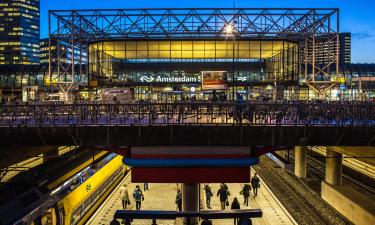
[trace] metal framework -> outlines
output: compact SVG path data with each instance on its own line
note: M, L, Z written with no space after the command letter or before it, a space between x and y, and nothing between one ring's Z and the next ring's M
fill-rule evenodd
M59 62L58 77L60 83L75 83L74 74L82 75L84 73L88 76L88 70L75 71L71 65L84 63L81 56L77 58L75 54L82 56L82 52L86 51L89 43L105 40L148 39L163 39L167 40L184 39L225 39L227 35L226 30L227 24L233 26L236 39L265 38L278 38L294 40L300 42L300 75L304 77L305 83L321 94L336 84L336 77L339 71L339 9L333 8L236 8L181 8L177 9L117 9L95 10L55 10L49 12L49 37L57 39L59 45L71 45L71 49L79 49L73 52L70 65L63 64L61 58L64 52L59 52L57 62ZM335 46L336 51L330 52L323 63L317 64L316 59L317 52L331 45ZM336 64L334 76L330 75L330 69L332 64Z
M191 103L187 102L175 103L124 103L118 102L106 103L89 102L74 104L56 104L0 105L0 127L32 127L83 126L111 126L115 125L122 126L144 125L155 126L175 125L214 124L256 126L279 126L283 125L294 126L359 126L375 127L375 104L369 102L341 103L330 102L316 103L301 102L293 103L264 103L246 102L241 104L232 102L226 103L213 103L201 102Z

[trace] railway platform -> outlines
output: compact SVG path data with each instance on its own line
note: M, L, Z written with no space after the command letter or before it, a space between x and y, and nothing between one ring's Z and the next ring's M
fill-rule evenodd
M148 210L177 210L177 207L175 203L176 189L178 184L149 184L149 190L143 191L143 183L130 183L131 178L129 173L102 205L89 220L86 224L91 225L100 225L109 224L117 210L122 208L119 191L121 186L125 183L128 184L129 194L131 195L136 185L139 185L144 193L145 199L142 203L141 209ZM239 193L242 188L242 184L237 184L227 183L231 195L229 198L230 204L235 196L241 201L241 209L260 208L263 212L263 217L261 218L253 219L253 224L262 225L280 224L287 225L297 224L295 222L269 190L262 182L261 187L256 198L251 197L248 207L244 206L242 197ZM211 210L220 210L220 205L219 198L215 196L220 184L210 184L214 195L211 201ZM177 219L176 221L166 220L162 220L158 221L158 224L169 225L182 224L182 219ZM225 225L229 225L233 224L233 219L224 219L222 220L214 220L212 224ZM149 220L134 220L132 224L137 225L147 225L152 222ZM201 185L201 203L205 202L203 189L203 185ZM135 209L135 203L133 198L131 198L131 206L127 209ZM207 210L205 207L203 210Z

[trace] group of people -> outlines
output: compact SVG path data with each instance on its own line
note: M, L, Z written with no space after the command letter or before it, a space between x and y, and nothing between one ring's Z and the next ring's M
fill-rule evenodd
M251 179L250 184L244 184L239 194L243 196L245 206L249 206L249 198L251 194L251 189L252 191L254 199L257 195L260 184L260 179L256 173ZM222 183L216 195L220 201L221 210L225 210L228 205L229 208L229 198L230 194L228 186L224 183ZM130 198L128 187L125 183L120 189L120 197L122 204L123 210L128 209L128 207L131 203ZM144 202L144 195L139 185L136 185L132 195L135 202L136 211L141 209L142 200ZM207 208L211 209L211 199L214 195L212 190L209 184L206 184L204 188L206 199L206 204ZM175 200L176 205L178 211L182 211L182 193L179 187L177 187L177 192ZM230 207L232 210L241 208L239 201L235 196ZM241 224L241 222L238 218L234 218L234 225ZM144 183L144 191L148 190L148 183Z
M257 196L258 192L258 188L260 188L260 180L257 174L255 172L255 174L251 179L251 180L250 184L245 184L239 194L243 196L244 200L244 205L248 206L249 204L249 199L251 191L252 188L253 192L253 196L254 198ZM219 190L217 192L217 197L219 197L220 202L221 210L225 210L226 206L229 206L229 199L230 193L228 187L224 182L220 186ZM211 198L213 197L213 193L211 188L207 183L204 188L205 192L206 200L206 207L210 209L211 209ZM237 198L235 197L231 205L231 209L240 209L240 205Z
M127 209L130 204L131 204L130 199L130 197L127 186L125 183L120 189L120 197L122 204L123 209ZM135 202L136 210L140 210L142 201L144 201L144 196L142 191L139 186L140 185L136 185L136 187L134 191L133 192L133 197ZM146 189L146 185L144 186L145 188L144 190L149 190L148 189L148 183L147 185L147 189Z

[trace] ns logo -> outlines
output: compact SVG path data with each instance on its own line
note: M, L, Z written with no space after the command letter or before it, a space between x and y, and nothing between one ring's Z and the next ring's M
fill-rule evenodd
M91 184L87 184L86 186L86 190L87 192L91 191Z
M149 83L154 81L154 78L151 76L143 76L141 77L140 78L141 83L142 82L146 82Z

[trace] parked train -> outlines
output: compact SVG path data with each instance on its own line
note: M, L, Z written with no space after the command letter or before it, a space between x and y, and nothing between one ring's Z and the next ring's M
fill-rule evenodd
M15 218L6 222L0 222L0 224L14 224L19 225L23 224L42 225L79 225L84 224L117 185L123 178L127 172L127 168L122 162L122 157L114 153L100 152L94 156L94 161L90 159L78 165L73 169L65 172L56 179L46 184L45 187L32 188L31 190L36 197L34 203L22 208L28 212L23 215L19 215ZM22 210L21 204L23 197L31 194L28 193L12 201L13 205L7 211L18 209ZM48 192L40 189L48 189Z

